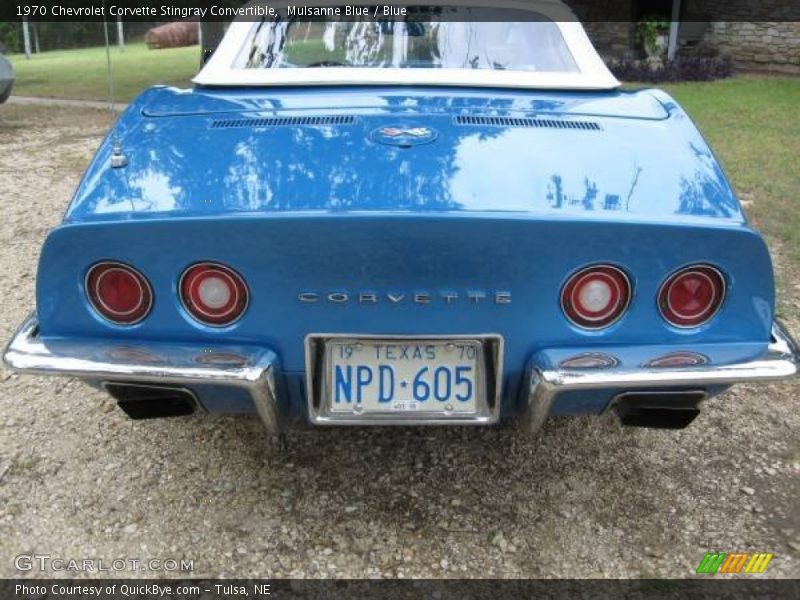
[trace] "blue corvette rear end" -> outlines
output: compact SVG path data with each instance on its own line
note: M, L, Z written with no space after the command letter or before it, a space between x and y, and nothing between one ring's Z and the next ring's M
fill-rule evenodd
M114 141L106 139L81 183L61 225L49 235L42 252L37 281L36 313L11 342L4 359L13 367L30 372L71 374L108 389L132 417L171 416L202 409L212 412L257 412L273 434L293 419L318 424L491 424L512 416L536 430L550 414L598 414L613 408L626 425L685 427L697 414L702 401L737 382L778 379L797 372L797 352L789 335L774 321L774 284L769 254L761 237L749 225L712 152L683 110L662 91L560 91L388 86L326 86L316 88L148 90L131 105L115 127L126 164L113 168ZM149 287L151 306L131 324L109 322L93 305L91 269L103 263L133 267ZM187 273L197 264L222 265L242 283L242 314L229 323L202 322L184 295ZM577 274L600 268L628 287L615 318L591 327L575 319L564 300ZM720 278L713 313L692 326L665 318L664 287L677 274L696 267ZM416 351L432 353L404 377L396 361ZM363 349L376 355L361 365L334 355ZM444 357L450 352L476 352L468 361Z
M293 90L277 94L156 89L146 92L128 110L118 125L129 163L124 169L109 169L111 141L102 145L60 227L51 233L42 252L37 289L38 341L43 344L96 344L105 361L131 347L153 357L156 372L172 352L159 352L160 344L184 346L197 368L244 369L258 356L269 354L278 415L309 416L306 336L317 334L456 337L495 334L502 342L499 406L480 423L530 410L537 372L581 379L603 374L609 381L566 388L547 409L553 413L601 413L622 391L681 391L717 393L737 377L730 367L764 359L773 337L773 284L770 260L762 238L749 227L730 188L706 144L681 109L663 93L651 91L571 94L424 90L326 90L324 94ZM632 278L633 300L622 320L599 331L578 328L563 314L558 295L571 273L593 263L615 264ZM249 285L250 301L244 316L230 327L207 327L188 315L175 291L182 271L197 261L214 261L233 267ZM725 274L730 290L720 312L707 324L691 331L670 326L660 315L655 296L664 280L679 267L710 262ZM92 309L83 288L87 270L98 262L112 259L138 268L151 283L155 302L146 319L133 326L112 326ZM203 408L213 411L255 412L251 394L199 376L184 383ZM632 386L614 374L644 374L643 364L676 351L693 351L709 359L686 381L678 364ZM373 132L387 126L429 128L439 135L429 144L405 147L374 142ZM607 369L559 369L563 360L598 351L617 359ZM125 383L126 376L110 367L95 382ZM780 362L763 375L788 375L791 366ZM726 376L702 381L704 372L721 372ZM313 107L331 102L337 96L337 109ZM163 384L147 376L134 382Z

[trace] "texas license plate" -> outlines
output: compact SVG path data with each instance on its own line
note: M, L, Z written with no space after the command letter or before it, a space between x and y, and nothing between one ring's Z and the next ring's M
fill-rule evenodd
M389 340L345 339L341 340L328 340L325 347L325 363L329 408L332 413L435 413L458 415L475 413L484 396L482 344L476 340Z

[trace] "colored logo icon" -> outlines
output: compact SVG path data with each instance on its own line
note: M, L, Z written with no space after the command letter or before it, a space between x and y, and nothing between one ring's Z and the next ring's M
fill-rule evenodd
M744 552L738 553L711 552L706 553L700 564L697 568L696 573L701 574L750 574L763 573L774 556L772 553L750 553Z

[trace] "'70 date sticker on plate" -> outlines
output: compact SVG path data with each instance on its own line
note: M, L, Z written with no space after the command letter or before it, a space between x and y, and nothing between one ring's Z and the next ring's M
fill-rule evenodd
M330 411L336 412L365 414L379 412L433 412L447 414L475 413L478 400L484 393L482 386L482 344L475 340L330 340L326 344L326 373Z

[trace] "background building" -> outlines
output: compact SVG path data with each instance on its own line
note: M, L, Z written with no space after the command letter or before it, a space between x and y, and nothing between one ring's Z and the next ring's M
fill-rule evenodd
M674 13L678 15L676 46L678 56L695 53L710 55L731 55L739 68L767 70L800 74L800 3L783 0L565 0L581 20L599 51L607 58L636 58L642 56L641 46L635 36L636 22L654 15L670 22Z

